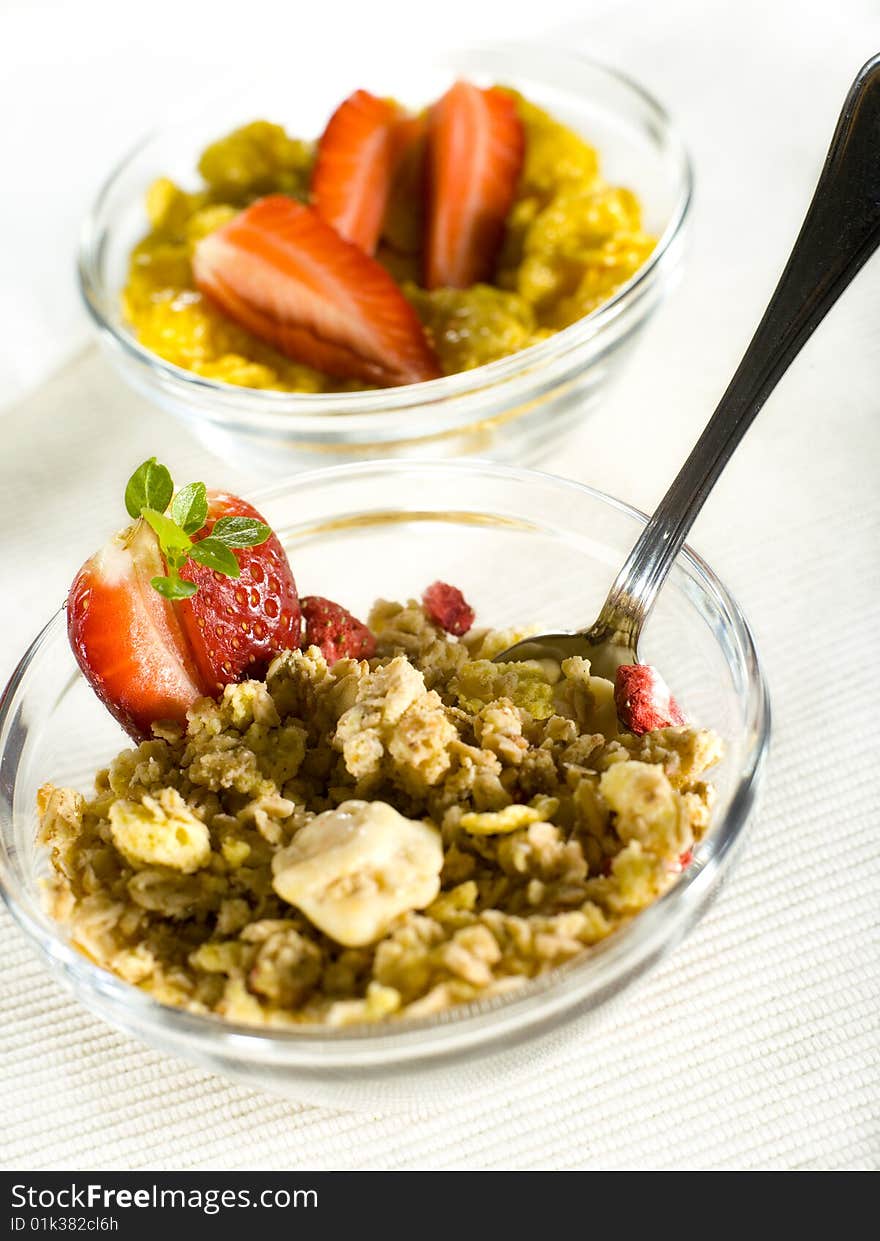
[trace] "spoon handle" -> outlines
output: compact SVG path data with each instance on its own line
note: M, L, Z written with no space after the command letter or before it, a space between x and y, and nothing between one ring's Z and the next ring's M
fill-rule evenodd
M845 101L813 199L788 261L764 315L739 366L707 426L627 558L612 587L597 623L591 631L617 632L634 646L642 625L692 525L718 477L776 384L822 319L880 243L880 57L876 55L861 68Z

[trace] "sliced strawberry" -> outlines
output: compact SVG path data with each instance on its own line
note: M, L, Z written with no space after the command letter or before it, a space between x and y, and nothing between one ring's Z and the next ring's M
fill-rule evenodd
M199 289L234 320L287 355L334 376L354 378L385 387L418 382L440 376L440 369L413 308L381 265L343 238L311 209L283 196L276 195L260 200L196 245L192 268Z
M441 581L437 581L427 588L423 595L423 603L429 618L449 633L456 636L462 636L472 627L476 614L459 589Z
M428 289L446 286L462 288L491 278L523 162L525 134L512 97L496 89L482 89L460 80L431 108L428 139L428 237L425 276Z
M394 125L392 131L392 178L382 230L382 240L399 254L418 255L423 248L424 238L425 163L427 131L427 116L400 117Z
M166 572L155 534L142 519L112 539L81 568L72 585L67 602L68 638L82 673L110 712L135 739L149 736L152 723L161 720L184 721L187 710L197 698L209 692L189 651L174 606L151 586L151 579Z
M228 684L247 677L262 677L272 658L282 650L300 646L301 613L295 582L286 555L275 534L258 546L233 550L242 572L238 579L229 578L189 559L180 576L196 583L199 591L189 598L174 602L200 679L212 696ZM218 518L238 516L264 520L253 507L238 497L219 492L208 492L209 516L205 526L193 537L196 542L210 535Z
M685 724L686 719L657 669L649 665L636 664L618 666L615 681L615 703L619 719L626 729L638 735L657 729Z
M305 631L302 644L304 650L313 645L319 647L329 666L343 658L368 659L376 652L376 638L365 625L339 604L319 596L311 596L302 598L302 612L305 623Z
M384 217L393 173L393 154L392 135L399 109L392 101L380 99L364 90L358 90L345 100L333 114L319 142L311 186L312 201L316 211L344 237L369 254L374 252Z

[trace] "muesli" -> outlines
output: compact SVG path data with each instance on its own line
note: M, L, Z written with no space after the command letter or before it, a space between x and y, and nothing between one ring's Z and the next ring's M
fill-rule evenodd
M703 775L721 756L717 735L685 723L674 701L660 694L653 719L627 671L614 683L592 675L587 661L498 663L493 660L526 632L480 629L460 590L439 581L406 603L377 601L364 624L329 599L298 596L283 551L258 514L234 497L217 498L196 483L176 494L154 461L145 463L125 493L134 524L79 571L69 602L71 639L85 675L138 741L97 775L92 795L46 785L40 792L41 833L52 860L50 908L90 959L166 1003L248 1024L347 1023L426 1014L508 990L580 954L619 928L671 886L709 825L714 790ZM95 613L106 624L114 596L129 644L125 695L88 627ZM223 539L231 540L238 575L221 571ZM167 674L162 717L157 714L156 668ZM144 558L167 569L150 584ZM211 611L229 625L199 625ZM139 608L149 610L150 625L138 626Z

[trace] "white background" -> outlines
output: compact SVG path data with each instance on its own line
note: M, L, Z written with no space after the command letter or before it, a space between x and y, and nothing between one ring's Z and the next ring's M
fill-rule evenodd
M7 917L2 918L5 966L0 973L0 1164L22 1167L873 1167L880 1156L880 1041L878 1037L880 868L876 725L880 526L880 260L875 258L804 351L734 460L694 532L694 543L733 586L756 630L773 691L776 731L767 795L745 858L719 902L689 940L602 1025L576 1062L524 1078L517 1097L479 1099L468 1109L429 1097L420 1119L339 1115L255 1095L144 1049L93 1021L62 995ZM119 482L130 463L154 451L188 472L245 489L260 482L234 463L213 461L178 425L130 395L93 352L72 277L79 220L112 162L146 129L195 97L258 72L289 74L292 92L306 91L326 56L350 60L353 88L372 49L520 38L562 43L617 65L645 83L675 115L695 159L697 182L693 240L685 279L655 322L607 405L579 431L551 467L650 508L655 503L729 378L780 270L809 198L850 79L880 43L878 0L701 3L697 0L379 3L81 3L0 1L0 238L0 580L5 607L0 679L61 598L74 570L118 518ZM833 642L843 623L853 642Z

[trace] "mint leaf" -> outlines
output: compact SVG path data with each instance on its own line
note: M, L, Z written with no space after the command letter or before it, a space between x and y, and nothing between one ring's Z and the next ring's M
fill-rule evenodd
M127 512L134 519L140 516L143 509L148 507L164 514L173 494L173 483L170 473L164 465L158 464L156 458L152 457L141 464L131 477L126 486L124 499Z
M204 566L231 578L239 578L241 571L237 559L227 545L211 536L192 545L189 553L191 558Z
M233 516L219 518L213 528L211 537L231 548L241 548L257 546L267 541L272 533L271 528L264 523L253 518Z
M180 568L189 556L191 548L191 539L172 519L161 512L148 508L143 508L142 515L158 536L159 545L169 568Z
M195 481L178 491L171 504L171 516L176 523L186 534L191 535L201 529L207 519L208 507L205 483Z
M188 598L195 594L198 588L194 582L177 577L154 577L151 581L151 585L162 595L169 599Z

